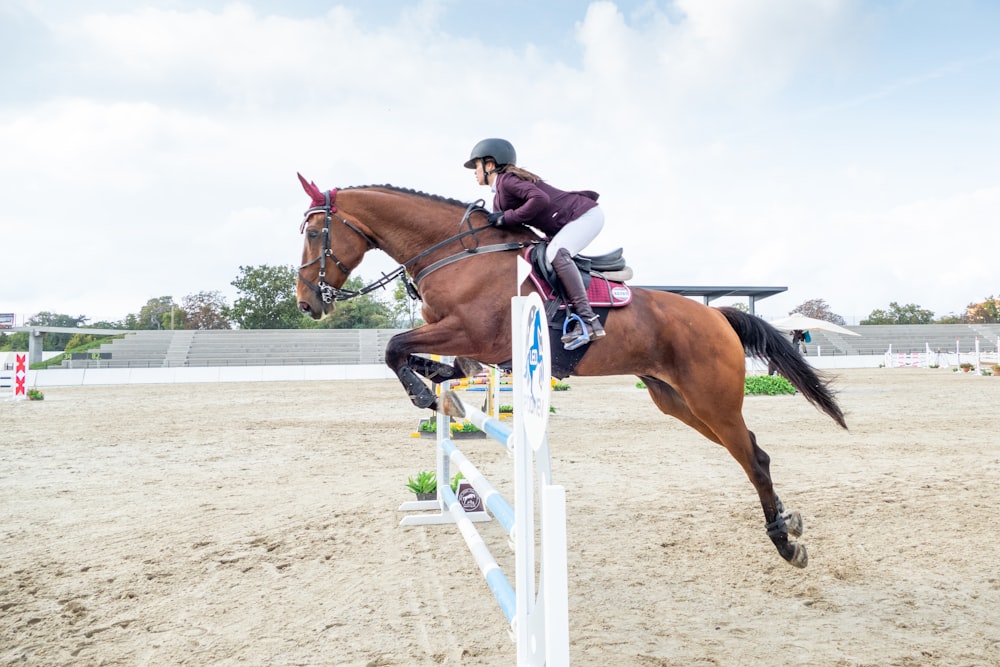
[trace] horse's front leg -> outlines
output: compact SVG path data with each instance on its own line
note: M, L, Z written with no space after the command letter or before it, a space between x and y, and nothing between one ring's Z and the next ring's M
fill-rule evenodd
M471 377L480 373L484 370L484 366L475 360L467 357L456 357L454 364L450 364L410 354L407 360L407 365L420 375L438 384L448 380Z
M405 389L412 403L419 408L437 409L436 397L433 391L421 378L421 375L439 383L445 380L473 375L481 371L482 367L474 360L464 357L458 357L453 366L414 355L417 351L446 349L443 342L436 340L439 328L432 324L424 326L392 337L387 345L385 355L386 364L392 369Z

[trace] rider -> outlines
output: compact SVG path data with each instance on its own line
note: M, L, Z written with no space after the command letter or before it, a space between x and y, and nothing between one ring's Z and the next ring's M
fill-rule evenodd
M494 226L515 225L530 225L545 234L549 241L545 258L553 267L566 293L568 302L575 314L586 323L589 336L576 318L561 340L567 350L575 349L606 334L598 316L593 312L579 271L572 257L582 251L600 232L604 223L604 214L597 204L598 194L592 191L562 191L544 182L536 175L517 166L515 149L509 141L497 138L487 138L476 144L464 166L474 171L479 185L489 185L494 195L493 210L488 219Z

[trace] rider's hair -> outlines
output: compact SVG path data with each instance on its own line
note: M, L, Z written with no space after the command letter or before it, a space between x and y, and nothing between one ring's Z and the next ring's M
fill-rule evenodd
M536 183L542 180L539 176L525 169L510 164L506 164L496 170L499 173L508 173L528 181L532 183Z

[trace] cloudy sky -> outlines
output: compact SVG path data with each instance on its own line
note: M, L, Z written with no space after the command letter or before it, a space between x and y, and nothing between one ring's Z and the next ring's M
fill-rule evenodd
M486 136L505 136L517 146L520 164L561 188L598 190L608 223L591 251L624 246L637 284L787 286L787 292L758 303L758 313L774 319L808 299L821 298L851 323L896 300L947 315L1000 290L1000 3L989 0L648 0L595 1L343 0L205 2L182 0L2 0L0 21L0 311L26 316L45 311L117 321L156 297L219 290L231 303L240 266L297 264L302 246L297 224L308 202L295 177L298 170L324 188L385 182L469 201L490 196L462 166L474 142ZM357 271L366 280L396 265L377 251Z

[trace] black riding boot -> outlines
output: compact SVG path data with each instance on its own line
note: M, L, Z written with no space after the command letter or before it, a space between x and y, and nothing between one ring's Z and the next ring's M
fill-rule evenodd
M561 283L573 312L585 322L590 331L590 339L605 337L605 332L598 317L593 311L589 302L580 272L568 251L560 247L552 261L552 265ZM575 319L567 332L561 339L566 349L574 349L584 343L577 340L585 335L584 330Z

